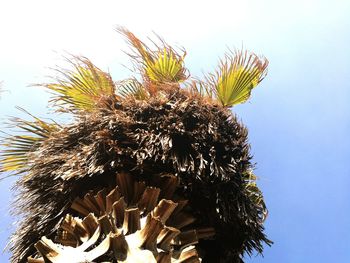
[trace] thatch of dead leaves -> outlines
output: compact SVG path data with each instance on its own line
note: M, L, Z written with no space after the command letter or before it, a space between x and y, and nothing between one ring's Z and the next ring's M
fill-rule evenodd
M263 232L266 209L260 190L256 186L246 129L228 107L248 100L251 91L266 75L267 60L259 59L256 55L238 52L235 57L227 56L216 73L208 76L208 82L186 80L188 76L183 64L185 54L181 56L167 45L152 51L127 30L121 30L140 55L133 57L139 64L142 82L134 78L114 84L109 74L103 72L85 58L76 58L75 72L63 72L63 77L54 83L43 85L57 94L52 102L59 110L74 114L75 122L68 125L48 124L37 118L32 122L17 119L18 127L35 136L18 135L4 139L4 146L8 148L1 154L2 171L14 170L21 175L15 187L18 192L14 210L21 216L21 221L11 241L12 262L25 262L35 251L34 244L44 236L51 236L59 227L61 218L70 212L71 202L91 191L98 191L111 185L117 173L126 171L139 180L148 181L150 175L171 174L179 178L179 185L175 194L188 200L194 217L196 227L215 227L215 239L198 241L198 249L206 252L202 262L242 262L241 257L244 252L250 254L255 250L262 253L264 243L271 244Z

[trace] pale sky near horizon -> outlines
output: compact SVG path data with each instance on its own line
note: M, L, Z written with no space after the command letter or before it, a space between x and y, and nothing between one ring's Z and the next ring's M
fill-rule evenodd
M305 0L189 1L118 1L52 1L44 0L23 1L0 1L0 79L4 91L0 95L0 122L4 121L9 116L19 116L15 106L23 107L35 115L44 117L48 116L47 102L49 95L39 88L27 86L45 81L52 72L49 68L65 65L62 55L70 54L87 56L99 67L110 72L115 81L132 75L123 65L129 65L128 57L122 52L129 49L121 36L115 31L116 26L124 26L144 40L155 32L171 44L187 49L186 65L194 76L201 77L203 72L212 72L228 47L244 47L268 58L270 62L268 77L253 92L250 102L232 109L249 128L249 136L257 168L255 172L260 178L258 183L264 194L269 211L269 216L266 222L266 235L276 243L265 249L264 256L246 257L246 262L292 263L317 262L323 263L336 262L343 263L350 262L350 170L349 166L350 152L350 54L350 0ZM0 249L4 247L11 230L9 214L10 188L15 178L0 180ZM8 254L0 254L0 262L8 262Z

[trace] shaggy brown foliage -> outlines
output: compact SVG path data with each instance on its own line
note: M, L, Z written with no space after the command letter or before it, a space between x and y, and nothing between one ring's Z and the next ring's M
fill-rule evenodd
M154 178L160 178L164 175L172 175L177 181L173 202L186 199L191 210L191 229L212 229L207 238L196 240L196 248L187 252L186 256L198 262L200 257L204 262L242 262L242 253L262 252L264 243L271 244L264 234L263 222L267 213L261 192L256 186L246 129L228 108L248 99L252 91L265 76L268 63L266 59L244 52L237 52L221 63L216 75L210 75L205 82L188 78L188 72L184 65L185 52L181 55L164 42L154 50L149 48L129 31L120 29L135 51L130 56L139 66L141 81L134 77L114 84L110 75L93 65L87 58L73 58L74 71L57 70L62 75L56 78L53 83L42 85L56 94L52 101L59 111L73 114L76 120L70 125L49 124L34 116L34 121L14 120L17 127L30 134L10 136L3 141L4 150L0 154L0 172L14 171L21 176L16 184L17 195L14 210L20 217L21 221L10 242L13 262L27 262L27 258L31 257L30 262L42 262L49 251L57 249L66 258L68 250L59 248L49 240L57 236L66 220L71 220L65 227L72 230L82 220L90 220L88 224L78 229L97 242L96 236L89 229L99 231L97 221L102 222L104 216L110 217L110 211L103 211L102 220L98 211L91 216L84 214L85 219L72 219L75 216L83 216L72 208L80 198L106 191L118 184L118 175L127 173L132 176L132 180L148 186L158 187L161 192L168 192L170 185L161 180L154 183ZM97 251L105 260L114 261L111 257L105 256L119 231L115 230L99 237L102 245L92 246L92 251ZM72 237L60 244L70 244L81 237L74 232ZM171 254L163 255L161 259L154 255L158 262L170 262ZM100 203L107 196L97 197ZM40 255L36 254L35 243ZM158 250L151 249L156 255ZM101 261L90 255L93 260Z
M197 226L213 226L216 230L216 239L200 242L199 246L207 253L204 262L239 262L239 255L244 251L250 253L254 249L262 253L262 242L270 243L262 232L262 222L265 210L263 203L254 203L245 187L249 181L247 175L252 168L246 129L228 109L205 103L202 99L189 98L185 91L179 89L166 97L152 99L148 101L129 100L122 104L116 104L114 110L97 112L91 115L81 116L77 122L54 133L32 156L32 166L27 175L18 181L17 186L21 192L16 203L19 211L25 215L12 241L13 262L24 262L34 251L33 242L53 232L58 228L61 216L66 214L73 200L91 190L99 190L109 185L117 171L129 171L138 178L146 180L150 174L172 173L180 178L180 186L177 190L178 194L189 200L190 205L194 210Z

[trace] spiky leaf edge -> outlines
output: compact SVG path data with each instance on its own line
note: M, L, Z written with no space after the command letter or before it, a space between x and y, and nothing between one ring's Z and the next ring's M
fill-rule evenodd
M186 51L182 50L182 55L178 54L172 47L159 37L158 38L162 45L157 45L154 41L155 50L151 50L146 44L139 39L132 33L124 28L120 27L116 30L125 37L126 37L128 44L132 47L134 52L131 54L127 53L136 63L136 67L140 72L146 82L151 82L152 84L173 83L180 83L184 81L188 78L187 70L184 65L184 59L186 55Z
M146 100L148 99L150 95L148 92L139 81L135 78L130 78L117 82L116 85L116 92L118 96L124 99L131 98L129 97L139 100Z
M268 60L264 57L260 57L253 53L247 51L241 50L240 51L236 50L235 52L230 51L226 53L224 59L220 60L219 69L213 74L209 74L206 78L218 101L225 107L231 107L237 104L243 103L247 101L251 94L251 90L257 86L265 77L267 73Z
M51 133L58 131L61 127L56 122L48 123L41 119L18 107L18 109L31 116L35 120L29 121L15 117L10 120L10 125L25 133L21 135L8 135L1 138L1 145L4 149L0 152L0 173L9 172L14 172L15 175L23 173L27 171L28 167L29 155L41 146L41 144L49 137Z
M42 86L52 91L53 91L54 96L51 102L54 107L58 107L58 111L65 112L69 112L74 114L84 112L91 112L103 108L107 108L113 105L119 98L116 96L115 85L109 73L103 71L97 67L88 59L84 57L78 57L76 56L71 59L66 60L73 66L73 70L56 69L60 76L54 78L55 82L46 84L40 84L37 86Z

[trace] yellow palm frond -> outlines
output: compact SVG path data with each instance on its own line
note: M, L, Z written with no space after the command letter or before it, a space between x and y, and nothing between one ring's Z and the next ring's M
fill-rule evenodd
M173 82L178 83L183 81L187 79L187 71L184 65L184 60L186 53L184 50L182 55L179 55L173 48L163 41L161 46L156 46L156 50L152 50L148 47L133 34L129 31L123 28L119 29L119 30L127 39L129 43L136 51L136 55L129 55L139 63L141 63L141 69L143 74L146 79L154 83L166 83Z
M212 87L216 94L217 98L224 107L231 107L237 104L242 103L248 100L251 94L251 90L254 88L263 80L267 73L268 61L264 58L260 58L253 53L249 53L246 51L236 51L235 53L231 53L226 55L225 59L220 62L219 70L217 71L215 75L211 75L208 79Z
M116 85L116 94L122 98L132 97L138 100L145 100L150 97L148 92L137 79L134 78L128 79L118 82Z
M163 48L163 51L158 50L156 58L152 61L147 62L145 65L145 71L149 79L154 82L180 82L187 78L183 69L183 57L179 57L172 49Z
M13 118L11 123L22 132L28 133L21 135L14 135L3 138L1 145L5 148L1 151L0 160L0 172L11 171L17 171L17 173L23 172L27 166L29 154L37 149L41 145L44 140L48 138L51 133L59 130L60 126L56 123L48 123L38 118L31 115L34 119L34 121L28 121L18 118Z
M106 102L112 100L116 100L115 91L115 86L110 75L104 72L92 64L91 61L86 58L76 57L74 61L71 61L75 70L71 71L58 70L62 77L57 78L57 83L44 84L44 86L55 92L56 95L53 100L56 106L63 108L68 106L68 110L74 112L83 110L84 111L92 112L101 106L106 106Z

